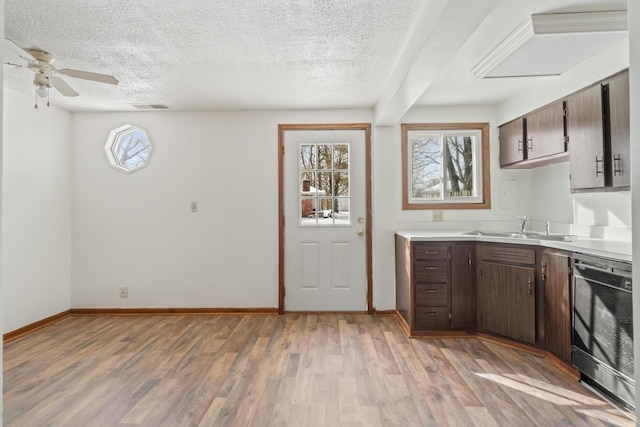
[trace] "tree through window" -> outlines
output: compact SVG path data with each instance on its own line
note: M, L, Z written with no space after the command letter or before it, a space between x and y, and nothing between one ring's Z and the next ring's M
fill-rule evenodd
M469 209L490 207L488 152L488 124L406 124L402 124L403 156L403 209Z

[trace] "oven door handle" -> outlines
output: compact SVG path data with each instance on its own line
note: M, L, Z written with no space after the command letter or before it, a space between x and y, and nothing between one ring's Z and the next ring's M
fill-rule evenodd
M619 286L613 285L596 280L583 276L579 274L575 274L575 279L579 278L587 282L592 283L609 288L619 291L627 292L628 293L632 293L632 291ZM629 279L624 282L631 283Z

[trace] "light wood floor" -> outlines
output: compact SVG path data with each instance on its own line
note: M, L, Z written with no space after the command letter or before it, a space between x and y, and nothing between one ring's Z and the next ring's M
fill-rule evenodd
M71 317L37 331L4 346L4 426L14 426L440 426L633 426L634 422L549 363L544 358L473 338L412 340L406 338L394 318L351 314L291 315L267 315L108 317Z

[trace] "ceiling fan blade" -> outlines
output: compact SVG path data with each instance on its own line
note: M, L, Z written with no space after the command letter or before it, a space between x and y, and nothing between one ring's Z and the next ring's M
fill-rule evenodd
M29 61L33 61L37 60L32 56L32 54L16 44L16 43L9 39L5 38L4 41L4 47L5 51L10 51L25 59Z
M50 80L52 86L56 89L64 96L70 97L74 97L79 95L75 90L64 81L57 77L51 77Z
M77 70L71 69L59 69L55 72L62 74L72 77L77 78L94 81L116 85L118 85L119 82L114 76L96 73Z

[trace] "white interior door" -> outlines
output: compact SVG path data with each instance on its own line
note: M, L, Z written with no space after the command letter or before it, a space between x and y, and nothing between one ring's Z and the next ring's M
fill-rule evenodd
M290 311L363 311L367 309L366 221L366 197L365 174L366 136L364 130L289 130L284 132L284 254L285 310Z

